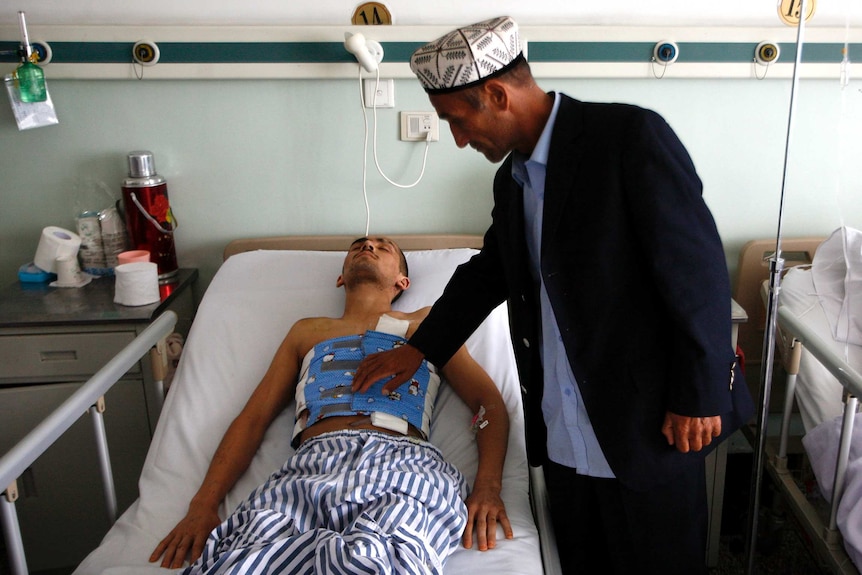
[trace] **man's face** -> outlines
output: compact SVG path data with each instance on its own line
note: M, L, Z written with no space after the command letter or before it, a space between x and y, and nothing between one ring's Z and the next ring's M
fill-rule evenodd
M356 240L352 243L344 260L342 275L345 281L350 279L361 280L377 279L382 277L395 278L404 277L402 266L402 253L396 244L388 238L384 237L369 238L364 237Z
M460 149L468 145L482 154L493 163L503 160L512 148L511 135L502 122L501 116L495 113L494 108L485 102L484 97L480 97L480 105L477 107L458 93L429 95L430 101L441 119L447 121L456 144Z

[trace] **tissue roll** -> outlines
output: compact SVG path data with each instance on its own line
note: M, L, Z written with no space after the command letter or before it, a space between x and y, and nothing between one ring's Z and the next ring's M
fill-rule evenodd
M134 262L119 265L114 269L115 275L115 293L114 302L121 305L130 306L142 306L160 301L157 264L150 262Z
M56 226L49 226L43 229L34 259L35 265L46 272L56 273L56 269L55 262L57 258L69 256L76 257L81 244L81 238L75 233Z

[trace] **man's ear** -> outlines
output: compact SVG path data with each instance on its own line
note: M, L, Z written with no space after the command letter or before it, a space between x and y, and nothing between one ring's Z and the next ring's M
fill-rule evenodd
M402 292L407 290L410 285L410 279L406 276L400 276L400 278L396 281L396 285L400 288Z
M336 282L336 287L338 287L339 288L344 286L344 284L343 275L339 275Z
M485 93L487 104L498 110L506 110L509 106L509 95L506 84L494 78L492 78L484 83L482 87Z

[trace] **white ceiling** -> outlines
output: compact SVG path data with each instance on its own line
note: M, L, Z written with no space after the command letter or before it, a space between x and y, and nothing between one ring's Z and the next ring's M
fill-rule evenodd
M720 26L762 27L783 26L777 15L778 0L530 0L497 0L489 10L487 0L383 0L397 25L442 25L465 24L501 14L511 14L521 25L634 26ZM17 24L17 10L26 10L28 26L57 25L313 25L348 25L359 0L256 0L252 3L233 0L149 0L145 2L129 2L112 0L19 0L15 2L3 2L9 7L0 11L0 25ZM862 0L815 0L815 15L807 25L818 27L862 26Z

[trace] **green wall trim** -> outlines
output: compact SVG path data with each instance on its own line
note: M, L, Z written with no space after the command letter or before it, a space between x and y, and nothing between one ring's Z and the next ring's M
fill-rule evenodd
M201 63L348 63L355 61L340 42L157 42L160 53L160 63L192 64ZM535 41L528 44L529 60L536 63L595 62L621 63L644 62L651 59L655 42L549 42ZM53 42L46 38L53 52L52 62L65 64L130 63L133 42ZM753 60L756 43L746 42L679 42L679 63L747 63ZM806 43L803 52L803 63L837 63L842 60L844 43ZM384 61L390 63L407 62L411 54L422 42L383 42ZM0 55L0 62L15 62L17 42L0 42L0 53L13 52ZM779 62L785 63L794 61L796 50L795 43L778 43L781 50ZM851 61L862 61L862 44L849 44L849 57Z

